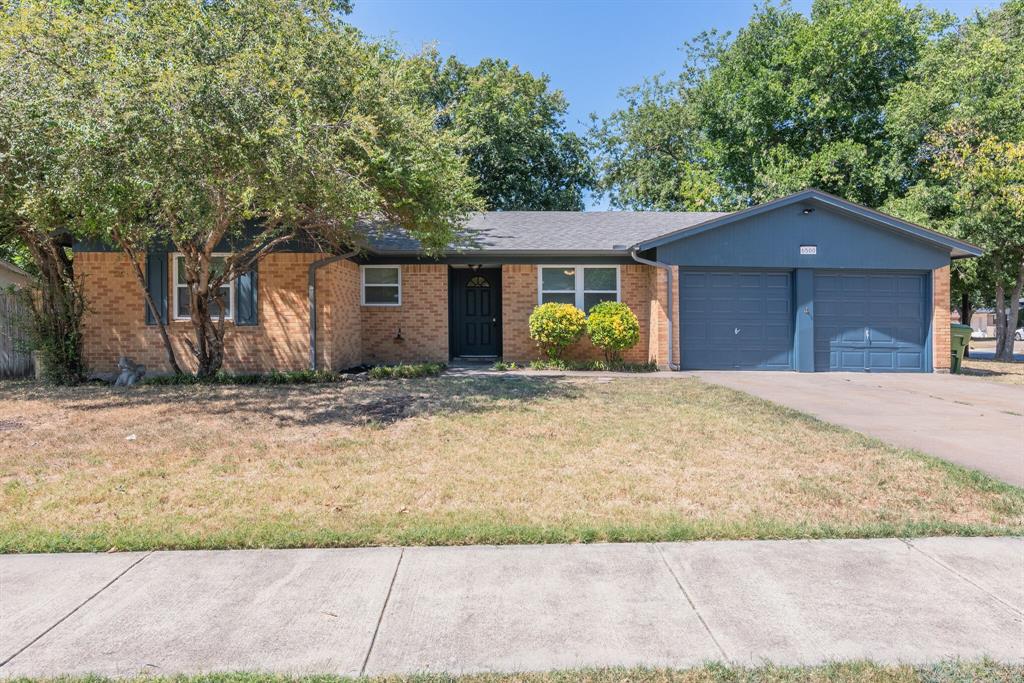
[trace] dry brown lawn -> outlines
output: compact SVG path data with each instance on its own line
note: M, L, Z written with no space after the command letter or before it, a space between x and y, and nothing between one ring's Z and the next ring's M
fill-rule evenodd
M453 676L445 674L423 674L352 679L330 675L294 676L238 672L169 677L143 675L128 679L109 679L97 677L67 677L53 680L60 683L144 683L353 683L357 681L364 683L965 683L1020 683L1024 678L1024 666L985 660L949 660L926 665L890 664L886 665L869 662L844 662L810 666L781 666L770 664L752 667L711 664L689 669L612 668L545 672L513 673L484 673Z
M587 378L489 376L291 386L144 386L125 391L95 385L56 390L25 383L0 383L0 551L164 548L540 542L1019 533L1024 532L1024 491L914 453L899 450L738 392L688 379L625 377L608 382Z
M968 358L963 360L962 375L979 377L1002 383L1018 385L1024 385L1024 362L1014 362L1010 363Z

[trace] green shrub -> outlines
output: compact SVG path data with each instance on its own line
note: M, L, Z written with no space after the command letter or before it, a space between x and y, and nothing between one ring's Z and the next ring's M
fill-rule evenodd
M593 344L604 352L606 363L621 363L621 352L635 346L639 340L640 328L638 319L626 304L619 302L605 301L597 304L590 309L586 322L587 333Z
M535 307L529 318L529 328L530 336L550 359L558 359L567 347L580 339L586 327L586 319L583 312L571 304L547 303Z
M436 376L443 372L446 367L445 363L424 362L426 363L406 364L402 364L387 366L377 366L372 368L369 372L369 376L373 379L385 379L416 378Z
M553 360L533 360L530 364L531 369L538 370L583 371L604 371L640 373L647 372L655 372L659 369L654 361L642 363L608 362L600 360L582 361L575 361L560 359Z
M491 369L497 371L512 371L520 369L516 362L512 361L507 361L499 360L493 364Z
M142 384L163 386L178 385L211 384L218 385L274 385L328 383L339 381L343 374L328 370L316 370L281 371L273 370L265 374L233 374L220 371L211 376L203 378L188 374L176 375L163 375L147 377L142 380Z

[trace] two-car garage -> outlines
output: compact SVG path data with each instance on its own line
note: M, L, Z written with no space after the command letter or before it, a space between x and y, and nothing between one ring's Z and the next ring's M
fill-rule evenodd
M794 337L799 315L811 312L796 310L793 271L680 269L680 356L682 369L793 370ZM814 271L813 276L813 342L815 371L927 371L927 278L925 273L889 273L882 271Z
M886 372L927 372L948 367L949 264L952 259L980 254L972 245L812 189L774 202L707 221L638 246L662 264L678 266L678 366L685 370L770 370Z

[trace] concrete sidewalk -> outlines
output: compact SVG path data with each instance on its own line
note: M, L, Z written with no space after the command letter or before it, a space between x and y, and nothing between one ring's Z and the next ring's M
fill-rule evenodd
M1024 538L937 538L916 540L776 541L432 548L328 549L1 556L0 572L0 677L95 673L116 676L250 670L296 673L376 674L436 671L533 670L620 665L688 667L712 660L801 664L862 658L885 662L926 662L953 657L1024 661Z

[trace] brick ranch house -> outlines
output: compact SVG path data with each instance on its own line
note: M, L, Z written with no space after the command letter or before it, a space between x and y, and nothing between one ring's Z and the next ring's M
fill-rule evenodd
M425 259L416 242L396 227L368 236L367 248L347 258L292 251L272 252L252 272L224 289L228 306L224 369L232 373L315 368L339 370L363 364L448 360L469 357L526 361L539 355L528 334L528 318L534 306L546 301L570 302L585 310L602 299L624 301L641 321L640 343L624 355L631 363L651 360L674 369L750 369L816 371L946 371L950 364L949 264L952 259L981 255L975 246L815 190L809 190L735 213L646 212L495 212L474 216L465 227L473 246L453 250L435 259ZM155 372L167 371L161 340L124 255L94 246L75 245L75 265L82 277L89 309L84 322L85 357L92 372L110 372L120 355L128 355ZM147 258L148 285L169 325L180 363L192 360L181 339L192 332L174 253L150 253ZM598 353L585 338L567 352L570 358L597 358Z

